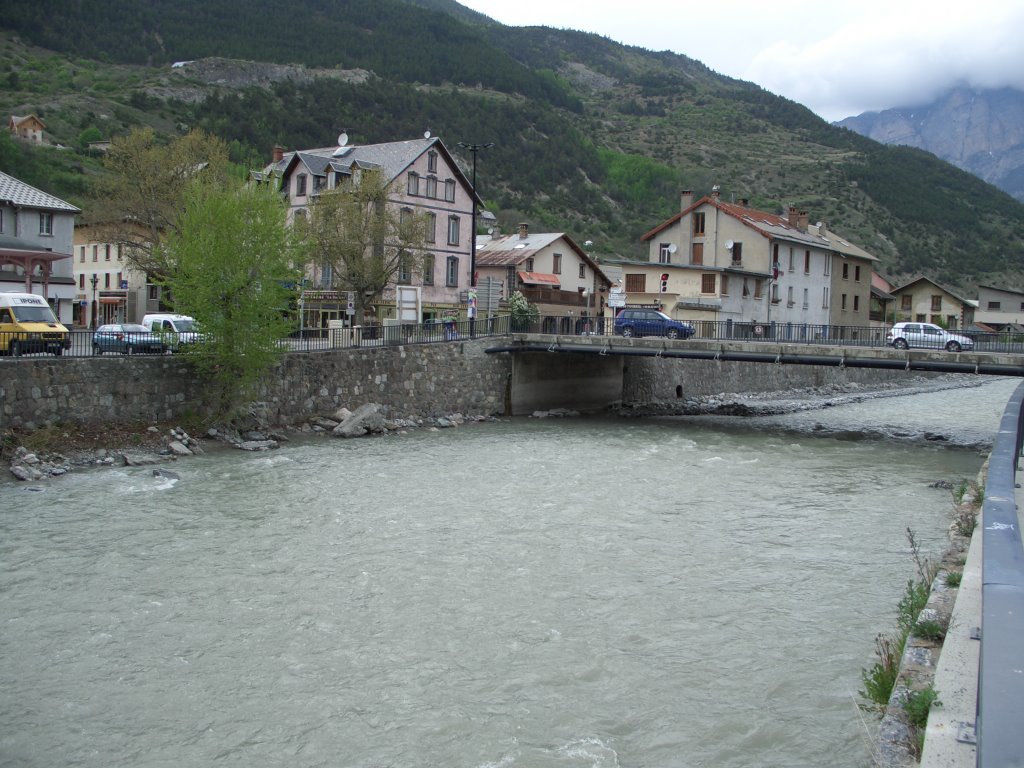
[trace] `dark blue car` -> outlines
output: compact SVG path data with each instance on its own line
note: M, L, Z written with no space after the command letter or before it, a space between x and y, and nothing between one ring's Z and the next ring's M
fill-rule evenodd
M659 336L674 339L687 339L694 335L694 329L692 325L671 318L663 312L649 309L624 309L616 316L614 324L614 333L626 337Z

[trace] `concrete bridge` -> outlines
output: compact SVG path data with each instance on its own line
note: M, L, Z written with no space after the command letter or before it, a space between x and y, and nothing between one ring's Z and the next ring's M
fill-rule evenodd
M852 375L855 369L873 369L877 372L887 370L896 375L905 372L951 373L1024 377L1024 353L996 352L971 352L953 353L936 350L898 350L885 346L838 345L765 341L632 338L610 335L555 335L532 333L512 334L492 339L485 352L512 355L511 412L520 415L559 407L581 410L601 410L616 401L632 399L624 389L624 375L630 360L646 358L677 362L674 381L650 384L661 391L648 390L644 394L663 401L695 393L693 379L708 370L708 364L715 364L715 392L723 389L723 380L737 379L739 367L733 366L733 376L723 375L722 363L748 363L777 366L814 366L820 368L844 369L843 374Z

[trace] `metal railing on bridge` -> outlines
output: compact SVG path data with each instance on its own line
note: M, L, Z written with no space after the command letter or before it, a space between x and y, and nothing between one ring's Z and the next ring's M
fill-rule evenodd
M977 767L982 768L1001 768L1024 765L1024 734L1021 730L1021 719L1024 712L1024 555L1016 497L1018 486L1016 482L1024 439L1024 383L1016 389L1005 409L990 458L981 521L983 528L982 551L982 621L976 730L977 746Z
M307 352L356 347L387 347L411 344L452 342L472 338L524 333L566 336L613 336L660 337L729 342L762 342L849 347L891 347L891 341L887 339L888 327L721 321L676 322L674 326L634 324L627 326L617 319L568 314L541 316L528 321L504 315L470 320L431 321L415 324L383 324L336 328L306 328L280 340L279 344L288 351ZM0 332L0 355L60 354L79 357L110 352L145 354L188 350L170 338L165 339L166 350L153 343L143 344L144 335L126 334L123 343L103 338L91 329L71 329L66 342L26 343L24 332ZM963 345L967 351L1024 355L1024 335L952 331L970 340L971 346ZM916 340L908 346L924 349L946 349L944 340Z

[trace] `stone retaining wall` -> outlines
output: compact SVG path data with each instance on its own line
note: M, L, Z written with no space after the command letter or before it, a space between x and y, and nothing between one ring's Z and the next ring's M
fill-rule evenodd
M432 416L456 413L488 415L505 413L512 361L508 355L486 355L487 341L329 351L286 355L260 385L261 412L273 424L295 424L315 414L330 413L343 406L353 409L365 403L376 402L398 408L402 414ZM55 423L170 421L192 414L209 414L206 389L185 356L160 356L57 358L41 356L17 360L0 360L0 428L11 426L32 429Z

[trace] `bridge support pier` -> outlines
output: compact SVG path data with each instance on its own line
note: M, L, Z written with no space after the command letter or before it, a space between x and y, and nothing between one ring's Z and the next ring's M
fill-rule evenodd
M621 399L623 387L623 357L616 355L557 354L546 352L517 354L513 356L511 398L512 415L528 415L536 411L563 408L582 411L602 410Z

